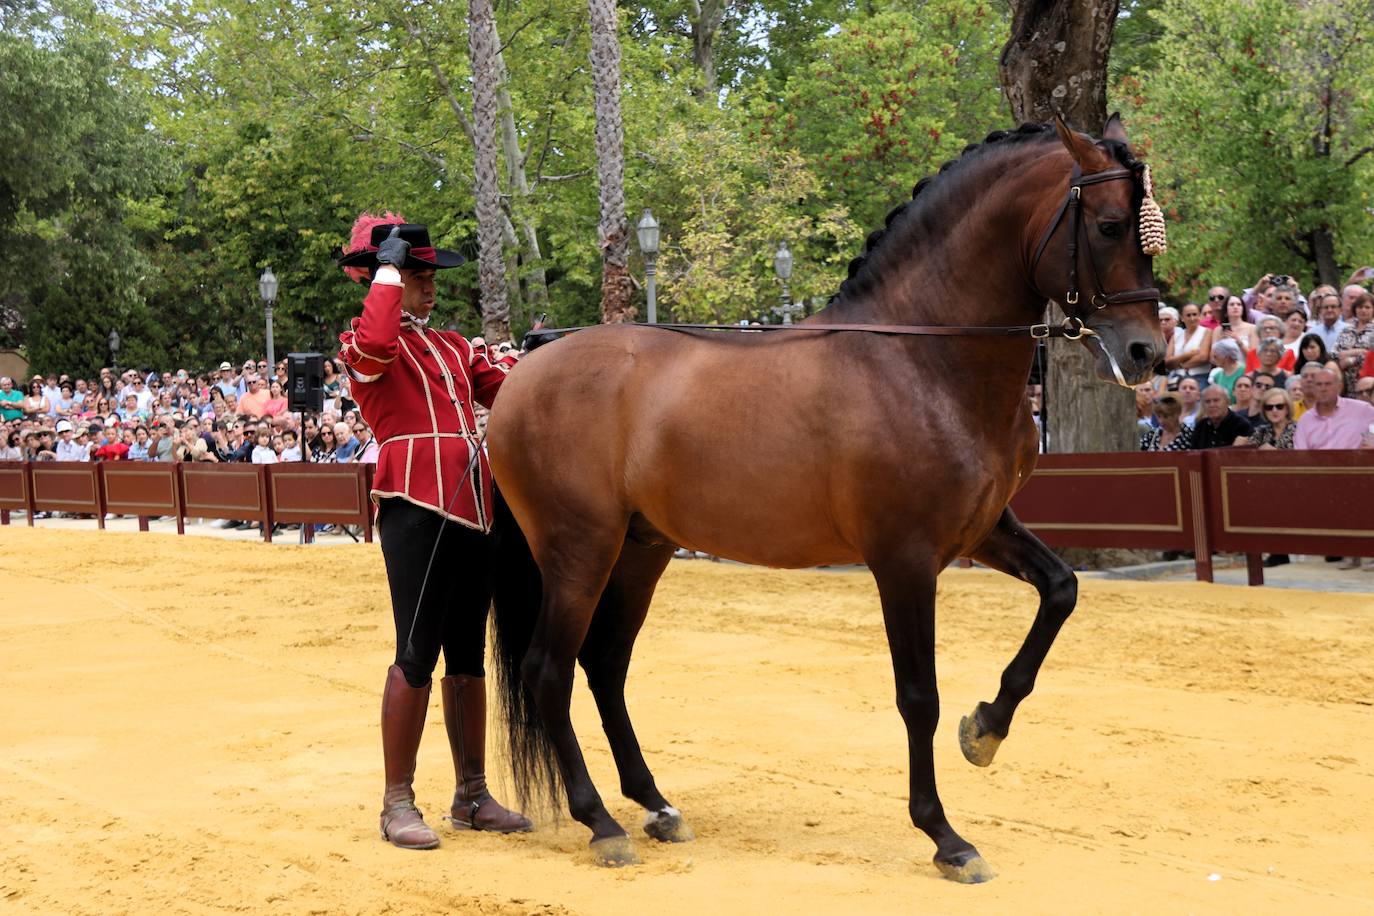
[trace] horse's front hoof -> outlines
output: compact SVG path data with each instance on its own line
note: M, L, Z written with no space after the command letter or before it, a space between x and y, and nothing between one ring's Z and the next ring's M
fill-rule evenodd
M980 712L984 704L980 703L971 714L962 718L959 727L959 741L961 750L966 759L975 766L986 767L991 764L1003 740L985 728Z
M996 877L996 873L986 861L975 852L970 854L962 861L942 861L937 857L934 861L936 866L944 877L957 883L970 884L986 883Z
M615 836L602 839L592 840L590 846L594 862L599 866L614 868L640 864L640 860L636 853L632 842L628 836Z
M688 842L695 839L694 831L683 819L680 813L676 808L670 806L660 811L647 813L644 824L644 830L650 837L661 842L671 842L675 843Z

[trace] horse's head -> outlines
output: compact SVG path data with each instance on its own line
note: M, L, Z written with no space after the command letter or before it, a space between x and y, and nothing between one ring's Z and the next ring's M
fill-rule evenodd
M1083 328L1082 342L1096 357L1098 376L1129 387L1149 378L1166 351L1157 313L1159 295L1153 284L1152 255L1163 251L1163 224L1153 200L1146 168L1131 156L1123 124L1115 114L1108 121L1100 142L1056 122L1056 131L1072 159L1068 194L1045 205L1046 216L1032 262L1032 282L1043 295L1060 303L1069 318L1067 326Z

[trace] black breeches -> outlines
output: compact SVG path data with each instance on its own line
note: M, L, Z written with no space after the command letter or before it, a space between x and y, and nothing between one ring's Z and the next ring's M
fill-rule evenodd
M484 676L485 630L490 597L488 584L489 540L485 534L450 520L446 524L439 514L396 497L382 499L378 519L380 538L392 598L397 644L395 660L411 687L422 687L430 681L442 647L447 675ZM421 594L432 550L434 559Z

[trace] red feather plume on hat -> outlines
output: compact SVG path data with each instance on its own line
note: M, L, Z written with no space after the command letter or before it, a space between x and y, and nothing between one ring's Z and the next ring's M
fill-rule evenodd
M352 227L350 242L346 252L351 253L367 250L375 250L370 243L372 230L375 226L390 224L405 224L406 220L398 214L388 211L379 216L366 211L359 215ZM367 281L372 277L368 268L357 266L347 266L342 269L355 282L362 283Z

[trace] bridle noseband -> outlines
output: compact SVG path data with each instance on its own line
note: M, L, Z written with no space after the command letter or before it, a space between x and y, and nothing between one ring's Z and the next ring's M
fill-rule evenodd
M1076 163L1072 172L1066 197L1039 241L1030 268L1030 276L1033 282L1042 255L1068 212L1070 220L1070 234L1067 242L1068 254L1068 283L1066 293L1062 301L1066 308L1077 306L1080 299L1077 274L1078 246L1082 228L1082 187L1089 185L1118 180L1137 181L1137 170L1121 167L1111 168L1084 175ZM1088 261L1093 274L1092 280L1098 291L1092 294L1089 301L1097 311L1111 305L1129 302L1160 300L1158 288L1141 288L1109 293L1104 290L1090 247ZM1083 319L1071 316L1081 327Z

